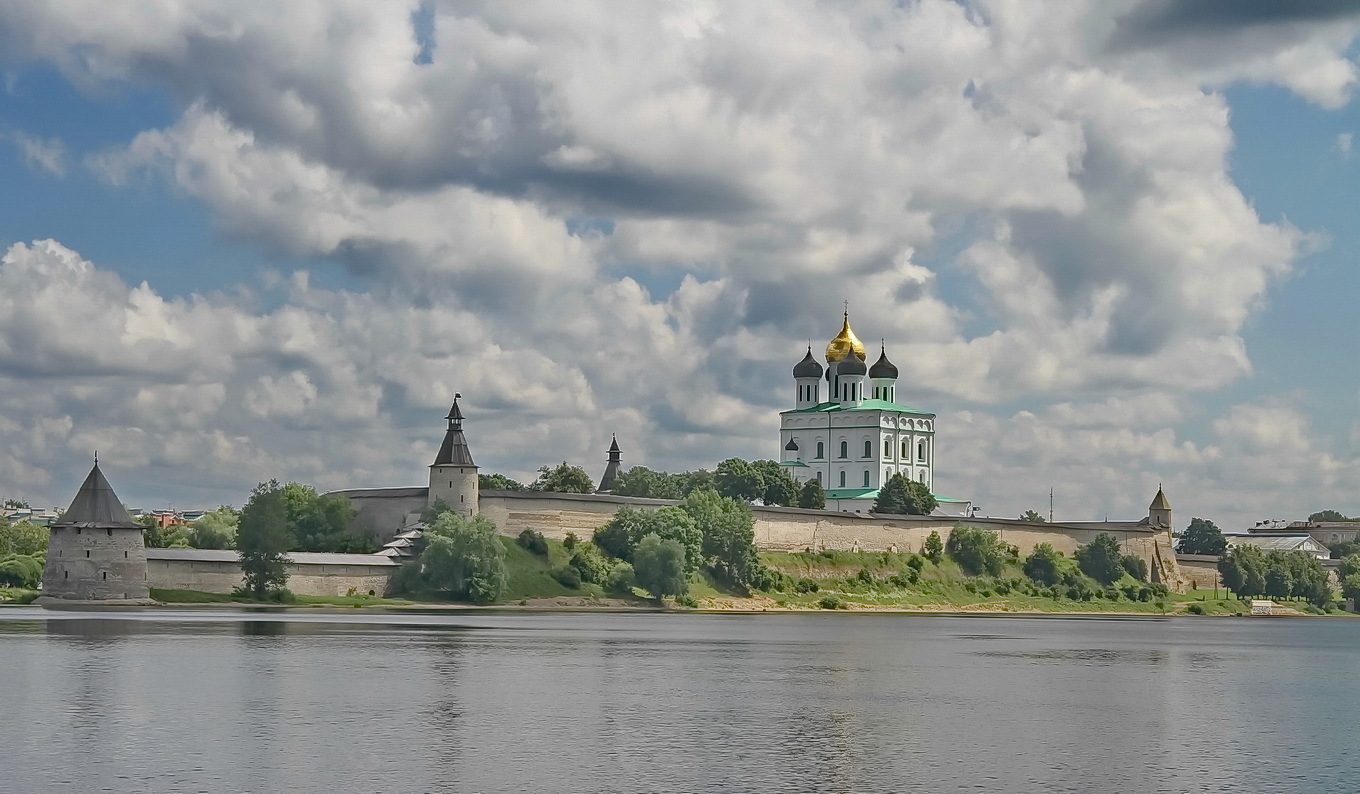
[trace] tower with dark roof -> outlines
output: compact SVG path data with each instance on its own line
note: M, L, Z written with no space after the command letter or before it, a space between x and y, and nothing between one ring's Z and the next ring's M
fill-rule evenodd
M611 492L619 473L621 465L621 451L617 443L616 437L614 437L608 450L608 458L607 465L596 492Z
M444 440L434 461L430 466L430 475L427 506L432 506L438 501L442 501L453 511L470 516L477 516L479 495L478 468L472 458L462 427L463 417L458 401L460 394L455 394L454 402L446 419L448 423Z
M142 526L131 518L100 469L96 458L95 464L68 508L52 526L43 577L44 603L78 602L89 601L111 603L150 603L147 563Z

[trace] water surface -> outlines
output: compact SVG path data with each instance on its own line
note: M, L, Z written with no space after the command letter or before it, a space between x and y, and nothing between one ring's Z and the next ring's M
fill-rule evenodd
M730 615L308 612L167 610L79 613L0 608L0 665L6 686L0 722L0 791L659 792L909 791L1298 792L1360 790L1360 704L1354 694L1360 620L949 617L881 614Z

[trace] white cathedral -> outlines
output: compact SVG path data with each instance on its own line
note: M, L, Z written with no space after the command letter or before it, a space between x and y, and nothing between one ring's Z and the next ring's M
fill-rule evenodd
M935 414L907 407L896 402L897 367L888 360L885 348L874 365L868 367L864 344L851 331L847 310L840 333L826 346L826 369L814 358L810 345L803 360L793 368L797 397L794 409L781 412L781 464L800 482L817 479L826 491L827 510L869 513L882 485L898 472L933 489ZM935 494L939 504L937 514L968 515L971 503Z

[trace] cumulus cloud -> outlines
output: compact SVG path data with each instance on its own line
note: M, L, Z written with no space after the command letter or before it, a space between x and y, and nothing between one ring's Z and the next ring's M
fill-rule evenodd
M785 4L484 3L97 4L55 0L0 8L0 56L12 63L49 62L89 94L115 93L127 83L163 88L181 102L175 121L81 158L114 190L147 173L208 207L221 233L279 256L332 262L359 275L365 290L320 291L300 277L277 284L267 312L244 297L161 298L152 285L129 286L53 241L10 248L3 276L29 297L0 297L14 330L0 343L0 367L12 377L97 378L102 385L39 439L44 445L83 445L103 431L147 462L199 452L243 472L280 464L330 485L416 480L437 436L422 423L457 390L484 412L497 464L522 475L547 460L589 455L613 429L637 461L676 468L766 453L804 339L825 343L847 298L862 337L885 340L915 403L959 416L961 494L1021 470L983 466L992 433L1017 457L1045 449L1039 463L1093 492L1138 466L1139 492L1161 467L1207 467L1227 445L1182 439L1187 393L1221 388L1253 370L1241 331L1302 252L1308 235L1284 223L1264 223L1231 179L1229 109L1218 89L1238 81L1277 83L1326 108L1349 102L1357 74L1348 56L1360 19L1346 4L1116 2ZM37 321L43 306L90 318L50 328ZM124 429L80 430L76 417L106 415ZM1004 417L986 406L1020 401L1033 409ZM180 419L146 414L159 401Z
M5 135L15 147L24 163L32 170L43 172L59 177L65 176L67 168L67 159L66 147L59 138L43 138L16 131Z

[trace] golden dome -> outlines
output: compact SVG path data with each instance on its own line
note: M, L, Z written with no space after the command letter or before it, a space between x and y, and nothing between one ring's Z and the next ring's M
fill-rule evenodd
M826 359L829 364L843 360L851 350L863 361L866 356L865 346L855 335L850 327L848 319L848 312L846 312L842 329L838 335L828 343L826 350Z

